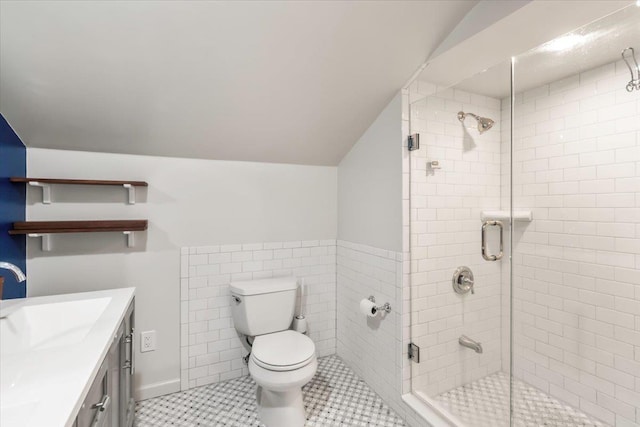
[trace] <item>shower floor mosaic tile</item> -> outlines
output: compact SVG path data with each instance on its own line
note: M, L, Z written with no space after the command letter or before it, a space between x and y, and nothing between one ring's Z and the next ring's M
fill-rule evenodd
M136 427L147 427L177 426L181 427L202 426L232 426L237 427L264 426L258 419L255 401L255 382L248 376L206 386L138 402L136 409ZM317 373L310 383L303 387L304 403L307 414L307 427L343 426L373 426L388 427L405 426L403 420L395 414L367 384L353 373L338 356L329 356L320 359Z
M480 379L466 385L458 387L436 396L436 400L440 403L454 415L470 427L492 427L509 426L509 375L500 372ZM513 383L514 407L513 427L538 427L542 426L557 427L606 427L606 425L567 405L522 381L514 379Z

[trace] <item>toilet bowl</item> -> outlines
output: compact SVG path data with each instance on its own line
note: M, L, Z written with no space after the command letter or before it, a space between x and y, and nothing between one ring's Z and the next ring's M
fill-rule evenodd
M246 337L253 337L249 362L249 372L257 384L256 394L259 418L268 427L302 427L306 420L301 388L312 379L317 369L315 346L312 340L305 335L289 329L294 318L294 310L298 285L296 277L276 277L234 282L230 283L231 309L235 329Z
M254 340L249 364L249 371L257 386L256 396L260 420L268 427L301 427L305 425L306 417L301 388L313 378L317 369L317 361L314 342L305 335L289 330L257 336Z

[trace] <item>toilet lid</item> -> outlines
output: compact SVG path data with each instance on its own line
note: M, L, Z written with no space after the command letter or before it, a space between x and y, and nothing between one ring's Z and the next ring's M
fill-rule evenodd
M308 337L298 332L290 330L275 333L257 336L254 341L252 347L252 355L259 364L266 368L273 367L275 371L279 368L296 367L296 365L303 365L315 355L315 343Z

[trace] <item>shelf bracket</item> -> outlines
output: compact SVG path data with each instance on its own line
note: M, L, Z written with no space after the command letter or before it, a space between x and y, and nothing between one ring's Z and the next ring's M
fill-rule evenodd
M42 251L47 252L51 251L51 234L37 233L30 233L26 235L31 238L36 238L40 237L42 239L41 244L42 242ZM135 246L135 235L133 231L123 231L123 233L127 238L127 247L131 248Z
M48 234L30 233L32 234L27 234L28 237L37 238L37 237L41 237L42 239L41 244L42 242L42 251L47 252L51 251L51 236L52 235Z
M131 184L123 184L123 186L127 191L128 189L128 204L135 204L135 187Z
M130 248L135 246L135 241L134 232L132 231L123 231L123 233L127 238L127 247L129 247Z
M35 187L41 187L42 189L42 203L45 204L51 204L51 188L50 184L42 183L41 183L37 181L32 181L28 182L29 185Z

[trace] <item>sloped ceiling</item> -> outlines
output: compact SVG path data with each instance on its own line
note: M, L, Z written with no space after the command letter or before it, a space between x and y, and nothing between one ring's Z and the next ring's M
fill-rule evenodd
M436 50L418 79L446 87L456 84L459 88L496 97L505 97L510 91L509 68L510 57L517 56L520 61L524 53L554 39L623 9L628 9L627 14L634 14L638 4L636 0L592 0L578 2L574 0L534 1L518 1L510 2L510 8L504 8L499 2L485 1L478 4ZM581 50L559 52L552 61L542 66L533 63L541 59L532 59L532 64L522 65L517 79L518 89L529 88L575 73L577 69L583 69L613 60L616 49L620 53L619 42L633 44L637 34L637 20L627 18L630 22L617 22L614 16L610 25L611 32L595 34ZM594 53L604 47L611 50L613 56L606 52ZM462 57L464 66L460 66Z
M326 165L336 165L410 76L477 2L467 1L240 2L168 1L1 1L0 6L0 111L29 147L215 159Z
M560 39L575 37L579 41L574 47L558 50L552 49L552 43L543 44L516 57L514 82L516 92L521 93L577 74L603 65L618 61L623 71L620 75L619 83L623 88L631 78L621 57L622 49L631 46L637 46L640 39L640 7L631 5L623 9L564 35L560 36ZM510 73L510 61L505 61L500 64L475 75L454 86L461 89L500 99L509 96L511 88Z

